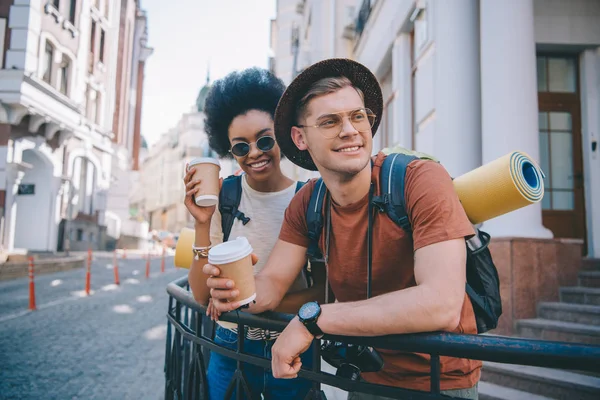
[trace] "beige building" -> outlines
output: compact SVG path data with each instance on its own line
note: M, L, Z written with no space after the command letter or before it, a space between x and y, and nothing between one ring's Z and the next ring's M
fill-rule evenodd
M209 87L208 83L201 89L196 106L189 112L182 115L176 126L161 136L159 140L150 148L141 165L139 182L135 185L130 193L131 203L141 217L146 218L149 223L151 231L167 231L171 233L178 234L183 227L193 227L193 220L183 202L185 194L183 179L185 165L192 159L198 157L219 157L209 148L208 139L204 130L204 119L203 106ZM238 168L234 160L221 160L221 176L225 177L234 173Z

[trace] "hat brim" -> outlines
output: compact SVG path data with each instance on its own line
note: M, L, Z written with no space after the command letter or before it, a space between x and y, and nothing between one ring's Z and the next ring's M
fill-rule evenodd
M376 116L375 122L372 128L372 135L374 136L381 121L383 110L383 101L381 88L377 79L371 71L363 65L355 61L347 59L334 58L318 62L305 69L292 81L283 94L276 109L274 121L275 133L278 144L283 154L296 165L308 170L316 171L317 168L307 150L299 150L293 141L291 135L291 128L296 125L296 110L297 104L315 82L328 77L347 77L353 85L361 90L364 96L365 107L373 111Z

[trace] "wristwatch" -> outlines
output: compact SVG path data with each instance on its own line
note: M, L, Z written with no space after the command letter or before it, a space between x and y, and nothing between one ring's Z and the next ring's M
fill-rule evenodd
M318 302L313 301L304 304L300 309L298 315L300 322L302 322L309 332L318 339L324 335L323 331L319 327L317 324L317 320L321 313L321 308Z

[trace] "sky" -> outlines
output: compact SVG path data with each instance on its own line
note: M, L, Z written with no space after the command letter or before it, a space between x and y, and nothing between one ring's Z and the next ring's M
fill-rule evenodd
M276 0L141 0L141 6L148 14L148 46L155 50L146 62L143 98L141 130L149 145L155 143L161 135L176 125L182 114L190 111L201 88L206 82L208 65L210 65L210 80L214 81L233 71L254 66L267 68L270 53L270 20L276 16Z

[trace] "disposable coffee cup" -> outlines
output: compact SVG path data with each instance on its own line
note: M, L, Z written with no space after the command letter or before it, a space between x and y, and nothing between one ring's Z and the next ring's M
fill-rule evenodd
M255 300L256 293L253 266L251 256L253 250L246 237L237 237L236 239L225 242L215 246L209 250L208 259L208 263L216 266L221 270L220 277L230 279L235 282L235 288L239 291L239 295L235 298L228 301L233 302L240 302L240 305L245 305Z
M195 202L198 206L205 207L216 205L218 201L219 189L219 180L220 164L218 160L213 158L198 158L191 160L188 166L188 170L194 166L196 170L192 179L201 179L200 190L194 195Z

